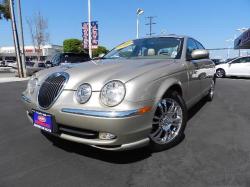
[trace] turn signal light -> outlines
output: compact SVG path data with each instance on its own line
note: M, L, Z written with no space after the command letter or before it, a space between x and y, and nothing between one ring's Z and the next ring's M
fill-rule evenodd
M150 111L152 108L151 106L146 106L144 107L139 109L138 114L143 114Z

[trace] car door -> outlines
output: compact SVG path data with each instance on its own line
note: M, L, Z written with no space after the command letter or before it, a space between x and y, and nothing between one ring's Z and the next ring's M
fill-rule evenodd
M201 91L201 83L200 79L201 71L201 65L202 65L200 60L188 60L191 59L191 54L194 50L198 49L198 47L193 39L189 38L188 38L187 42L186 53L186 61L188 68L188 75L189 79L188 88L188 104L191 105L197 101L200 97L202 92Z
M211 82L214 76L214 65L213 61L208 58L207 59L203 59L199 60L200 66L200 70L199 78L201 82L201 89L202 93L207 93L207 92L211 87ZM196 39L195 41L197 45L198 49L205 50L204 46L199 42Z
M228 66L227 75L232 76L243 76L244 74L244 66L245 68L244 58L238 58L238 59L231 61L233 62L228 63Z
M245 65L244 72L244 76L249 77L250 77L250 57L246 57Z

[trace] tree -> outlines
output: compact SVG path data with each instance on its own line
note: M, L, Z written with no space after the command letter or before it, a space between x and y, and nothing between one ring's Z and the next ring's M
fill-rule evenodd
M8 20L11 19L10 13L9 0L1 0L0 3L0 19L6 18L4 19Z
M27 22L30 30L31 38L33 45L37 54L37 59L40 60L42 55L42 46L46 44L49 40L49 33L47 32L48 26L48 21L42 16L40 12L38 12L34 17L27 19Z
M84 51L83 50L82 41L81 40L72 38L73 39L68 39L64 40L63 45L64 52L80 53Z
M93 50L93 57L97 57L101 54L105 54L109 52L109 51L106 47L102 46L98 46L98 48Z

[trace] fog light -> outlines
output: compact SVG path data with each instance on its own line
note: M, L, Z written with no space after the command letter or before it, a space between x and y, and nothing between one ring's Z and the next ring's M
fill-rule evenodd
M117 137L113 134L104 132L100 132L99 135L99 139L104 140L111 140L116 138Z

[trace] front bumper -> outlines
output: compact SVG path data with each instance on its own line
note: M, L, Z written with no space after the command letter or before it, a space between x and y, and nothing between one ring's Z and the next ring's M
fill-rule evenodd
M80 108L75 108L65 107L61 105L54 104L54 106L48 110L44 111L36 106L31 100L23 95L22 98L26 106L27 114L32 123L32 116L31 118L32 109L51 114L55 117L56 124L59 130L57 133L53 134L63 139L76 142L85 144L102 149L109 150L117 151L133 149L141 147L147 145L149 142L148 134L150 133L152 123L151 123L153 115L152 110L142 115L138 113L138 109L119 111L109 111L91 110L87 110ZM116 137L115 139L107 140L99 139L98 134L101 132L113 133ZM86 132L96 133L96 136L92 136L91 138L80 135L79 136L79 132L87 133Z

